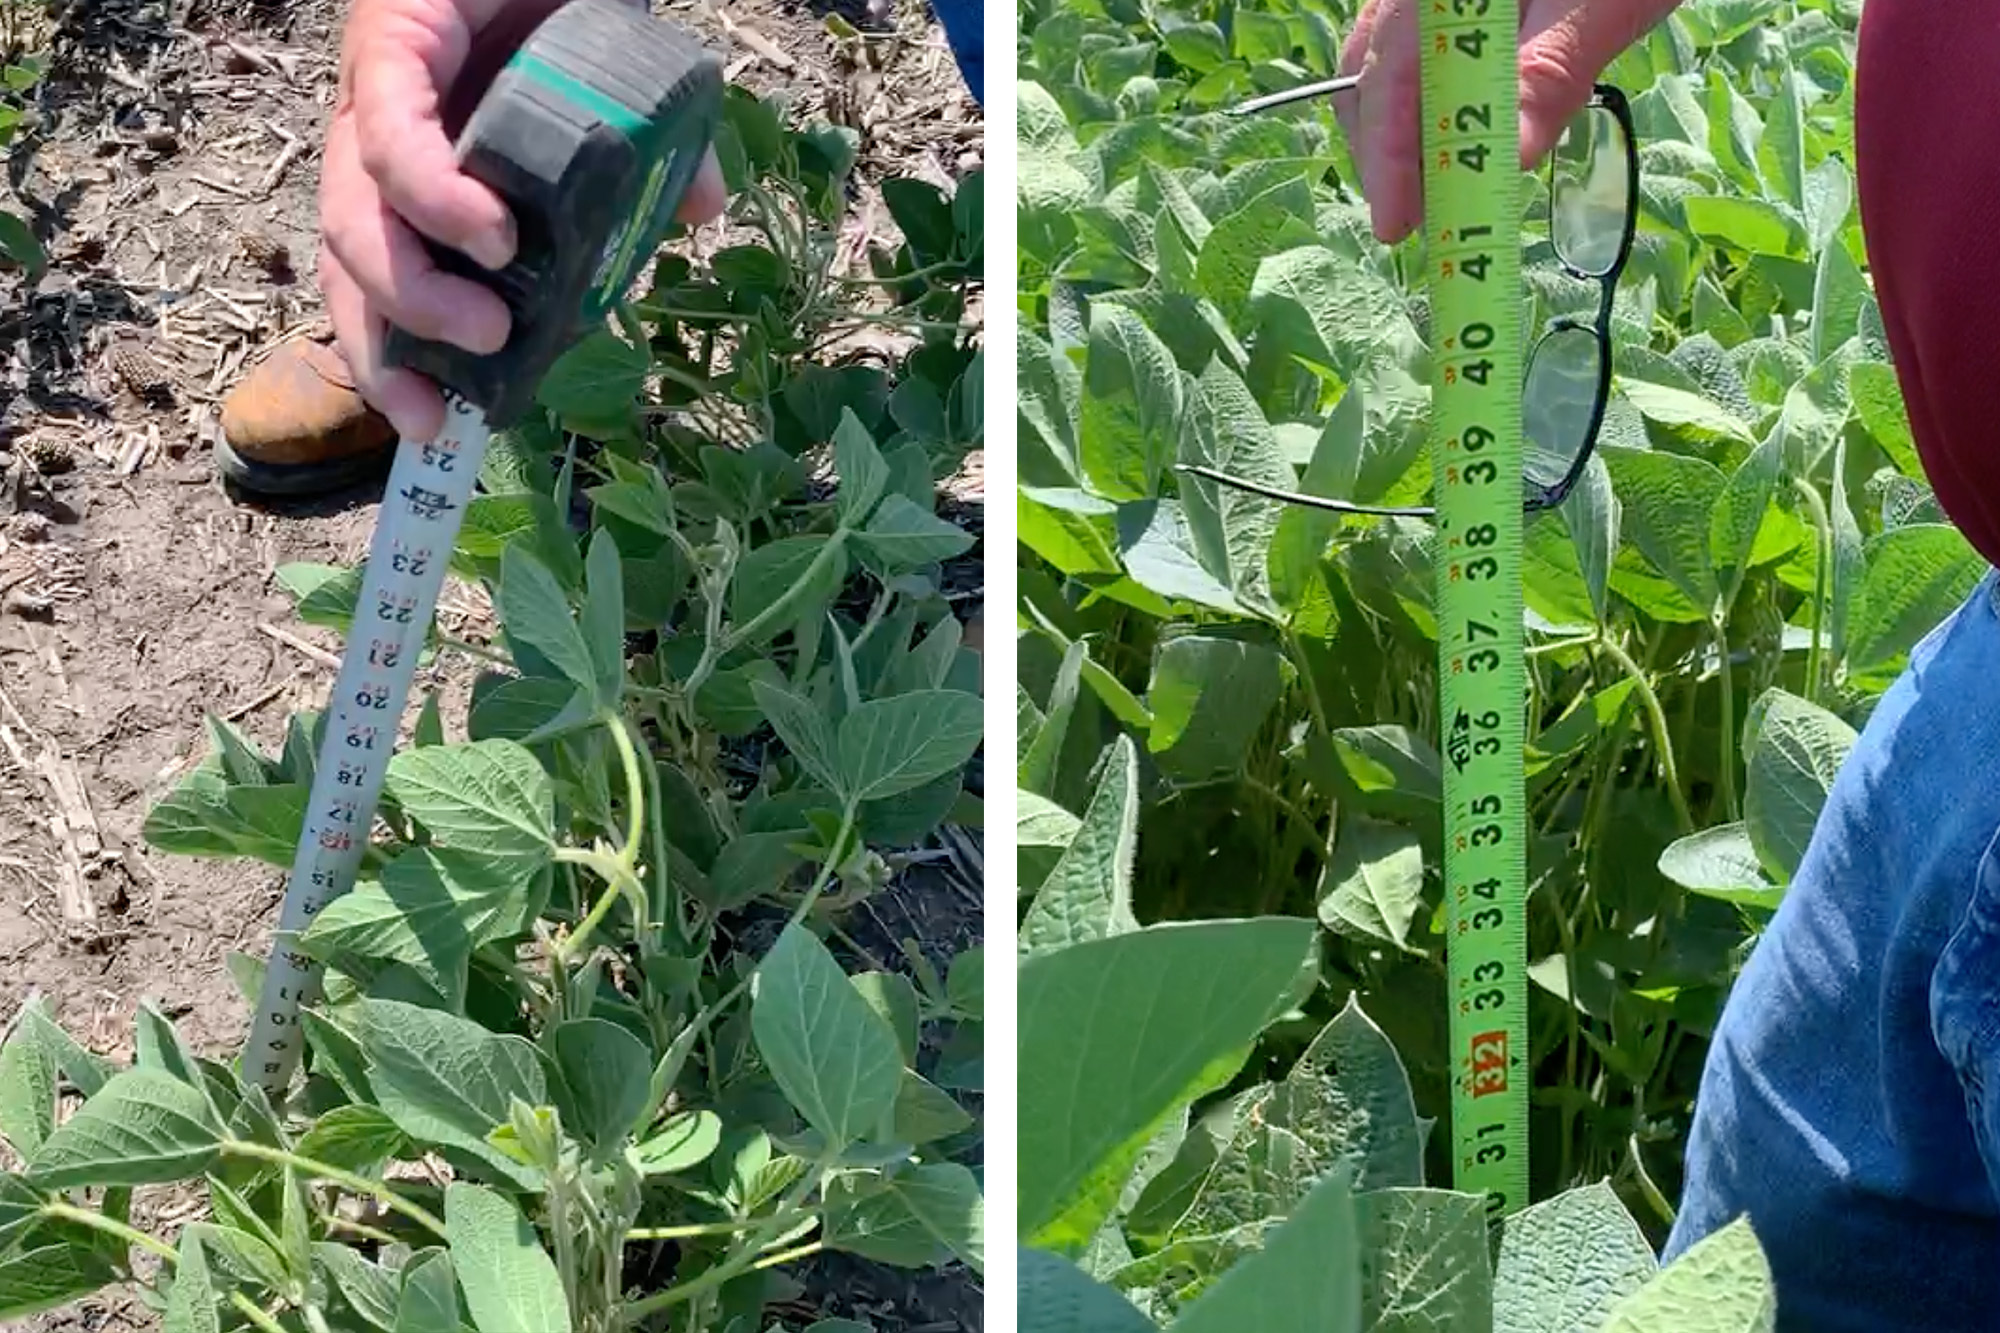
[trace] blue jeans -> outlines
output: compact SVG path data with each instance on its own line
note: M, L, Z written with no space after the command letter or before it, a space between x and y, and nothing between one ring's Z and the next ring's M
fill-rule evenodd
M967 85L973 96L983 105L983 0L932 0L932 8L946 36Z
M1789 892L1729 997L1708 1056L1689 1145L1685 1194L1666 1258L1746 1212L1774 1267L1780 1331L1883 1333L1993 1328L2000 1316L2000 1120L2000 1020L2000 579L1990 572L1967 602L1919 645L1904 676L1884 695L1835 785Z

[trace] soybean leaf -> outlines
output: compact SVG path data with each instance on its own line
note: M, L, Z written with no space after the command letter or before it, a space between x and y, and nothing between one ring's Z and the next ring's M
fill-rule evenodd
M27 1020L26 1012L16 1021L0 1051L0 1133L23 1161L32 1157L54 1127L58 1067L57 1052L47 1039L44 1025Z
M1154 1333L1159 1326L1115 1289L1091 1278L1070 1261L1037 1249L1021 1247L1017 1254L1017 1333Z
M1423 736L1401 725L1381 725L1337 729L1332 736L1335 755L1347 780L1355 786L1365 810L1418 824L1436 820L1442 797L1442 759Z
M525 932L532 918L531 879L517 867L452 847L409 849L385 867L377 884L363 884L324 907L299 940L301 948L331 962L346 954L401 962L416 968L447 997L462 995L464 967L474 947Z
M521 677L502 681L475 700L468 722L468 736L475 741L502 739L521 741L545 738L557 729L578 727L589 719L593 694L562 679Z
M115 1076L45 1140L29 1161L28 1175L37 1187L63 1190L82 1185L130 1185L171 1182L202 1173L217 1157L224 1132L206 1095L181 1080L155 1070L129 1070Z
M1409 931L1423 903L1423 859L1419 839L1410 829L1357 817L1343 818L1331 859L1323 866L1319 886L1318 914L1321 923L1341 933L1409 948Z
M1782 885L1796 873L1832 783L1856 740L1855 731L1832 713L1777 688L1767 691L1752 708L1744 730L1753 737L1748 756L1743 820L1763 868Z
M1309 972L1316 925L1296 918L1164 924L1027 958L1019 972L1019 1227L1024 1240L1074 1254L1084 1248L1114 1204L1125 1179L1162 1117L1233 1075L1248 1045Z
M1659 873L1691 892L1749 906L1774 910L1783 897L1783 889L1769 881L1745 825L1736 821L1682 836L1660 853Z
M200 1090L205 1086L197 1058L171 1023L153 1002L142 999L135 1017L135 1068L157 1070Z
M1041 887L1020 926L1020 948L1023 955L1046 952L1079 942L1138 929L1131 902L1132 867L1136 853L1140 806L1136 747L1130 737L1120 734L1113 743L1084 818Z
M1858 361L1848 368L1849 393L1862 425L1877 442L1899 473L1906 477L1921 479L1923 472L1895 371L1888 363L1876 361Z
M1698 1327L1705 1333L1769 1333L1775 1327L1775 1298L1769 1264L1747 1218L1740 1218L1695 1244L1642 1288L1617 1304L1602 1333L1656 1333L1660 1330Z
M983 1205L977 1181L965 1166L947 1162L910 1167L892 1176L873 1179L847 1178L828 1190L827 1242L830 1246L886 1262L909 1266L935 1262L954 1254L977 1272L983 1270Z
M671 494L654 471L643 481L618 481L591 488L586 493L596 508L652 533L668 537L675 530Z
M1812 351L1815 361L1823 362L1855 335L1862 309L1873 298L1866 278L1844 245L1834 243L1822 250L1816 272L1813 304Z
M739 636L761 616L769 616L745 642L747 647L767 643L806 618L817 620L840 588L846 572L844 548L829 549L829 537L815 535L784 537L755 547L739 562L729 593L729 618Z
M841 482L836 503L841 521L851 526L860 526L881 497L889 478L889 470L871 435L851 408L843 407L840 422L833 434L834 463Z
M1016 848L1018 871L1017 893L1024 898L1033 895L1045 881L1057 862L1062 858L1080 826L1080 821L1066 809L1031 791L1017 789Z
M0 1319L15 1320L66 1305L116 1280L119 1275L99 1249L74 1243L48 1245L0 1256Z
M985 991L984 984L984 945L973 945L958 953L949 964L945 987L946 997L959 1014L977 1020L983 1020Z
M426 689L413 730L412 745L420 747L425 746L442 745L446 743L438 691Z
M983 709L978 696L951 690L924 690L868 701L841 718L836 739L841 792L848 800L878 800L921 785L964 766L982 741Z
M894 576L961 555L975 545L973 536L898 493L884 497L864 527L855 534L855 540L870 564L886 576Z
M594 672L594 686L600 707L615 708L619 702L624 678L625 614L623 575L618 548L610 533L600 527L592 537L586 561L586 589L581 626Z
M545 865L554 848L554 798L552 781L531 752L513 741L498 739L404 751L390 760L386 787L403 811L423 824L440 844L507 864L517 874Z
M1216 1126L1216 1150L1211 1157L1200 1132L1190 1132L1188 1143L1199 1149L1192 1164L1191 1194L1184 1212L1166 1230L1176 1237L1214 1235L1288 1215L1315 1183L1321 1167L1300 1136L1284 1126L1267 1123L1262 1113L1269 1100L1268 1088L1261 1087L1228 1104L1228 1122ZM1169 1179L1184 1164L1178 1155L1161 1177Z
M480 1333L521 1333L522 1329L566 1333L571 1329L569 1307L554 1262L542 1248L533 1229L509 1199L487 1188L455 1181L445 1188L445 1220L451 1256L468 1309Z
M1956 528L1945 524L1909 524L1881 534L1866 549L1866 572L1846 624L1846 655L1850 671L1889 677L1901 666L1911 648L1965 600L1988 566Z
M501 619L510 640L533 649L568 680L585 689L594 689L595 670L590 647L574 618L567 595L547 567L519 542L508 545L502 553L498 600Z
M921 1145L949 1137L971 1126L974 1122L971 1116L944 1091L906 1067L903 1073L887 1133L880 1136L885 1142Z
M307 785L229 786L213 771L195 770L149 810L142 829L143 837L157 849L182 855L255 858L274 865L289 866L296 853L309 791Z
M1018 541L1060 572L1074 576L1121 573L1116 524L1117 505L1077 488L1022 486L1016 491Z
M54 1055L62 1074L86 1097L94 1096L116 1072L116 1067L109 1061L85 1049L48 1015L45 1002L37 995L26 1002L17 1015L16 1026L35 1029Z
M1380 357L1415 374L1423 365L1425 350L1402 296L1386 279L1351 256L1324 246L1308 246L1271 255L1259 267L1249 296L1266 335L1285 351L1314 365L1331 369L1344 381L1354 378L1367 363Z
M451 1256L443 1250L432 1250L412 1260L403 1268L394 1333L462 1333L461 1309Z
M387 1114L373 1106L351 1103L332 1108L320 1116L298 1141L297 1152L301 1156L365 1174L374 1174L384 1162L398 1154L407 1142L403 1132Z
M1740 584L1770 508L1783 466L1781 434L1774 431L1752 451L1729 477L1713 515L1709 530L1710 557L1724 593L1730 593Z
M26 219L13 212L0 210L0 252L27 270L30 280L38 278L47 269L47 256L41 242Z
M1373 1333L1442 1333L1484 1325L1492 1316L1493 1274L1489 1256L1484 1198L1477 1195L1442 1190L1390 1189L1365 1192L1356 1197L1364 1289L1363 1325Z
M1802 261L1810 256L1810 240L1801 217L1764 200L1724 196L1693 196L1684 200L1685 216L1690 229L1701 239L1719 247L1751 255L1763 255Z
M1423 1133L1407 1073L1395 1047L1351 995L1340 1013L1321 1030L1263 1109L1267 1120L1300 1135L1322 1167L1341 1161L1349 1165L1352 1184L1363 1190L1417 1186L1423 1183Z
M833 1144L846 1145L860 1141L882 1124L895 1104L903 1066L895 1034L853 988L825 946L809 930L791 924L759 965L753 985L751 1026L759 1051L776 1082L807 1121Z
M750 687L759 707L789 751L813 778L830 790L840 791L834 730L825 711L816 707L778 683L753 679Z
M1238 769L1282 692L1282 666L1275 650L1264 644L1215 635L1189 634L1170 640L1157 653L1147 699L1153 718L1147 746L1165 771L1193 782Z
M472 1020L398 1001L369 999L352 1006L359 1044L368 1062L368 1075L379 1105L413 1140L466 1150L527 1188L537 1183L538 1174L490 1145L486 1135L508 1121L511 1102L517 1098L533 1107L549 1102L543 1066L533 1046L515 1035L490 1033Z
M1175 1333L1233 1333L1250 1328L1262 1333L1359 1333L1362 1325L1362 1289L1355 1201L1341 1172L1333 1172L1320 1182L1283 1224L1270 1233L1263 1247L1236 1263L1179 1315L1173 1326Z
M647 348L635 346L604 330L592 332L562 354L548 369L537 390L538 402L559 416L585 423L601 422L629 403L641 391L653 361Z
M653 1135L634 1148L636 1163L643 1175L670 1174L691 1170L710 1158L720 1143L721 1121L712 1110L681 1112L671 1117Z
M210 1276L206 1255L198 1237L183 1232L178 1263L174 1270L172 1287L162 1319L162 1333L220 1333L220 1322L216 1304L217 1297Z
M1770 99L1757 155L1764 179L1773 187L1776 198L1796 210L1804 211L1806 200L1806 112L1798 73L1787 68L1780 77L1775 93Z
M552 1054L565 1096L559 1103L565 1130L596 1149L600 1156L621 1145L626 1134L648 1104L652 1060L649 1048L623 1026L597 1018L582 1018L559 1024L546 1035L546 1049Z
M313 1256L350 1308L373 1328L390 1333L395 1329L398 1299L397 1276L395 1272L365 1258L349 1246L332 1242L315 1242L312 1248Z
M1750 427L1728 406L1691 389L1634 378L1622 378L1618 383L1618 392L1648 420L1705 438L1721 438L1750 445Z
M1602 1328L1616 1304L1641 1287L1658 1269L1650 1243L1608 1184L1601 1182L1534 1204L1505 1220L1494 1274L1493 1333L1570 1333L1574 1330Z
M261 1236L235 1226L206 1223L190 1223L184 1232L193 1233L208 1250L215 1264L239 1281L248 1284L282 1289L288 1280L283 1261L274 1246ZM250 1216L247 1205L212 1176L210 1186L219 1216ZM260 1221L256 1224L261 1232L276 1242L269 1228ZM224 1205L223 1200L235 1200L233 1204Z
M1204 567L1178 501L1163 499L1129 503L1119 513L1120 553L1127 573L1137 586L1167 603L1188 602L1239 617L1253 614L1224 581Z
M1267 486L1290 490L1298 482L1264 413L1239 376L1215 358L1191 387L1190 409L1181 432L1180 462L1207 465ZM1238 598L1254 605L1269 605L1272 596L1267 565L1284 508L1278 502L1190 475L1180 479L1180 497L1189 532L1203 567Z
M920 1002L914 985L902 974L877 971L853 974L848 979L855 990L895 1034L906 1065L914 1065L918 1054L920 1019Z
M1624 501L1623 530L1648 561L1698 607L1705 610L1715 605L1719 591L1710 540L1711 524L1728 483L1719 469L1702 459L1659 451L1612 449L1604 452L1618 496Z
M1169 350L1136 312L1118 304L1102 303L1091 308L1088 351L1080 410L1079 460L1086 487L1094 495L1113 501L1140 499L1157 494L1161 474L1171 460L1183 408L1183 377Z

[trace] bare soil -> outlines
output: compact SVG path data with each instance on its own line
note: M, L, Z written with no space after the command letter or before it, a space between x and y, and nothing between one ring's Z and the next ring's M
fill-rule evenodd
M38 128L14 147L0 203L31 218L51 262L36 282L18 270L0 276L0 1025L36 993L91 1048L128 1058L136 1004L155 1000L203 1053L228 1054L243 1037L248 1011L223 967L230 950L263 951L276 915L283 877L264 867L157 854L139 833L149 805L201 756L204 713L232 718L270 748L291 711L322 705L340 643L295 621L271 574L286 561L354 562L372 530L375 495L365 490L280 510L226 493L211 465L220 399L246 364L276 342L321 328L313 269L319 131L332 101L340 8L337 1L74 0L24 20L23 48L50 52L53 68L36 97ZM770 0L731 0L726 12L679 0L664 11L713 40L737 82L859 129L864 139L845 251L895 234L876 185L890 175L918 175L943 185L982 163L982 122L934 22L911 0L879 19L857 2L843 16L876 34L860 43L833 38L816 9ZM862 946L893 964L906 936L939 963L980 935L976 846L937 847L851 927ZM801 1306L903 1330L980 1329L979 1292L966 1272L911 1276L836 1257L802 1271ZM26 1325L32 1330L152 1329L151 1315L128 1293L110 1293ZM476 589L451 588L440 611L448 632L478 641L491 612ZM951 489L974 525L984 497L976 460ZM462 717L464 671L419 681L443 691L448 726ZM187 1221L187 1199L142 1200L141 1220ZM977 565L959 572L977 590Z

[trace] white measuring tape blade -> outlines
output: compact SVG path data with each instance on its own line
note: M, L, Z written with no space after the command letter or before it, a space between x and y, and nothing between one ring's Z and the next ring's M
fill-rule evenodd
M301 1054L300 1010L319 998L320 966L292 944L328 903L354 886L368 844L383 782L456 540L490 439L482 411L447 390L447 419L443 431L431 442L401 441L388 479L342 664L331 695L305 819L241 1072L279 1102Z

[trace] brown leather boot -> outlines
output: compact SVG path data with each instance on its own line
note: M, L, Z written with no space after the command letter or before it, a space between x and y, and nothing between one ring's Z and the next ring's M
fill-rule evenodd
M282 344L254 365L227 396L222 407L222 437L215 449L220 474L246 491L275 496L307 496L345 489L382 471L392 459L396 436L388 421L363 401L341 353L328 343L301 338Z

